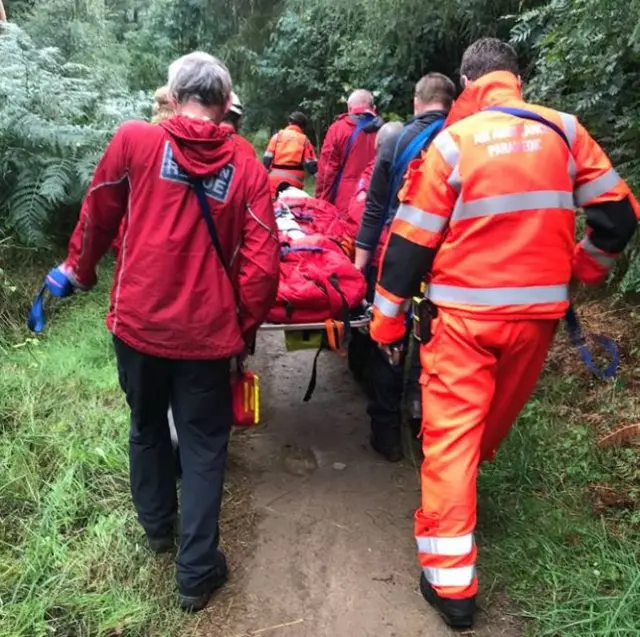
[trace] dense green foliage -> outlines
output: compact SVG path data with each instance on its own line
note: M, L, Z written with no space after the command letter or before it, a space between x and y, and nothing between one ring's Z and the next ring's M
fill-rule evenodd
M372 89L383 115L405 117L410 114L413 83L426 71L437 70L456 77L463 49L478 36L493 35L511 39L520 51L528 97L575 113L607 149L620 171L638 191L640 184L640 0L444 0L438 3L410 0L4 0L11 23L0 28L0 258L9 254L6 245L20 245L0 277L0 348L3 358L0 392L0 635L90 634L117 635L178 634L183 620L165 604L171 588L162 565L154 565L140 547L140 533L128 502L123 408L115 384L100 296L61 323L60 331L43 344L19 343L16 350L4 350L11 319L5 309L23 316L27 301L13 274L36 252L25 247L49 248L65 239L100 153L119 121L149 115L151 91L164 83L169 62L194 48L214 52L229 64L236 87L246 105L245 128L262 141L296 107L310 115L316 142L343 105L348 92L359 85ZM622 379L599 390L573 375L576 370L553 367L540 397L530 405L499 461L483 472L480 486L483 511L481 565L536 622L531 634L572 636L636 635L640 598L637 558L638 480L637 454L632 449L595 451L590 426L637 421L636 371L629 367ZM629 496L609 519L593 515L585 495L588 482ZM622 291L640 291L640 257L636 246L618 268ZM625 360L638 356L631 337L625 337ZM632 311L624 306L622 323ZM75 337L78 351L67 347Z
M312 119L316 142L343 104L350 89L363 85L373 90L382 113L404 117L410 113L412 84L426 71L437 70L455 77L463 49L477 37L489 34L511 39L519 48L530 97L577 113L611 154L621 172L635 184L640 184L640 166L636 157L640 134L640 76L636 73L640 59L640 0L495 0L452 0L430 4L415 0L232 0L18 0L6 3L9 19L15 22L0 37L3 72L0 82L0 236L12 235L27 244L44 245L52 238L51 220L72 220L100 150L119 119L148 115L149 93L164 82L168 64L179 55L194 49L213 51L227 62L247 107L246 128L270 130L282 124L287 112L301 107ZM640 266L634 261L622 285L630 289L640 288Z

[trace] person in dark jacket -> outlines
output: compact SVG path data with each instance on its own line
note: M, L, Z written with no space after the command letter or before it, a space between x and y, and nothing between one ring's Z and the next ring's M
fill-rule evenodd
M198 52L180 58L170 66L168 87L174 115L156 125L141 121L128 121L118 128L97 167L69 245L67 260L48 274L62 296L96 285L96 266L114 240L124 219L121 247L118 251L107 324L114 340L120 382L130 408L130 474L133 502L152 551L159 553L174 549L178 509L176 478L167 414L170 404L177 430L183 474L180 509L180 543L176 568L181 607L188 611L202 610L227 577L227 563L219 548L219 520L228 442L233 419L230 374L231 360L244 355L276 297L279 274L279 249L275 217L269 193L267 172L255 156L240 151L231 136L220 127L231 98L231 79L225 66L214 57ZM220 243L220 252L214 246L194 185L200 184Z
M365 209L356 241L356 267L367 273L369 280L370 301L372 301L377 275L377 257L382 232L386 230L398 207L397 192L393 195L390 206L391 170L395 158L399 157L411 141L436 120L446 118L455 96L455 84L447 77L438 73L428 73L416 84L414 102L414 117L402 128L386 138L378 151L366 199ZM414 431L418 429L421 417L420 390L418 384L420 366L417 357L417 348L410 348L411 359L406 367L409 371L405 380L405 364L393 365L379 348L371 347L372 357L369 366L371 400L367 411L371 420L371 446L379 453L392 462L400 460L403 456L401 441L401 412L403 391Z

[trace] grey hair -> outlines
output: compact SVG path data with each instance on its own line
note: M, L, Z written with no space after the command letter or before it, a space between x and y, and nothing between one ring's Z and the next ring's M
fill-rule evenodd
M206 107L219 106L224 107L230 98L232 89L232 84L230 74L226 66L218 59L204 52L193 52L182 57L172 63L169 68L168 77L168 85L170 93L180 105L192 99Z
M386 123L381 127L377 133L375 141L375 146L377 150L384 144L392 137L396 135L400 132L404 125L401 122L393 121Z

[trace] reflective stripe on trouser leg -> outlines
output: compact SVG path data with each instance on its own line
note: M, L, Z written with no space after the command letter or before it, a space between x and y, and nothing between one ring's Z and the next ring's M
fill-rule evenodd
M468 587L473 583L477 576L475 566L463 566L465 567L444 568L424 567L423 572L427 580L432 586L441 588L446 587Z
M437 542L421 539L419 559L425 575L440 597L455 599L469 598L477 593L478 584L475 568L477 547L470 541L476 525L476 483L484 425L494 393L496 358L492 351L479 345L483 338L482 330L494 330L505 324L492 321L473 321L450 315L441 307L432 341L421 347L423 419L423 442L424 462L421 470L422 504L415 517L415 538L437 538Z
M461 556L468 555L472 551L474 544L474 537L472 533L457 537L420 536L416 537L418 552L421 552L447 556Z

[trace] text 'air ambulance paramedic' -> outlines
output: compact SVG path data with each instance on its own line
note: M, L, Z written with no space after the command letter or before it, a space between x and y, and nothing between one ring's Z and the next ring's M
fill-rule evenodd
M270 189L272 198L276 198L280 191L286 187L291 186L300 189L304 188L305 171L314 177L317 172L317 158L315 148L305 133L308 122L307 117L297 110L288 117L289 125L271 137L262 161L269 172Z
M318 174L316 186L316 197L334 204L340 212L346 213L361 176L375 156L375 135L384 122L376 113L373 96L369 90L359 89L350 94L347 102L348 112L339 116L328 129L322 147L318 167Z
M492 458L534 389L558 323L568 309L571 278L587 284L600 284L635 232L638 204L601 149L574 116L523 102L516 52L497 39L481 39L466 49L460 68L464 90L451 110L445 130L435 139L424 158L414 163L408 174L381 267L372 326L372 338L388 347L404 338L406 299L417 293L421 282L429 275L428 304L422 306L423 430L422 501L415 518L415 533L422 570L421 591L453 626L471 626L477 590L475 530L476 518L476 481L479 462ZM575 245L575 206L585 209L588 236ZM436 315L427 330L429 315Z
M133 501L152 550L159 552L172 550L178 513L175 472L166 411L171 404L178 436L182 467L180 547L177 558L177 576L181 606L186 610L200 610L227 578L226 560L218 548L218 525L231 420L230 361L245 351L276 297L279 273L279 247L266 170L255 157L239 152L232 139L219 125L230 101L231 79L225 66L208 54L197 52L176 60L169 69L169 93L176 115L155 125L141 121L128 121L118 128L96 170L70 243L67 260L49 276L66 276L69 288L89 289L96 284L96 265L113 241L124 217L125 225L115 271L107 324L114 337L120 382L131 410L130 472ZM196 191L203 193L219 237L224 264L214 246Z

